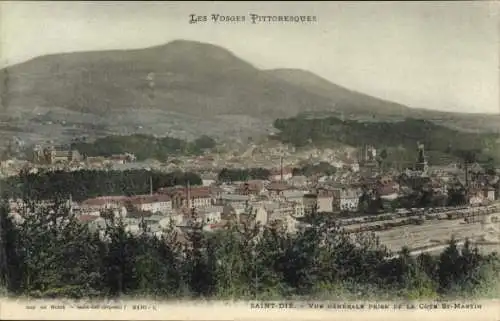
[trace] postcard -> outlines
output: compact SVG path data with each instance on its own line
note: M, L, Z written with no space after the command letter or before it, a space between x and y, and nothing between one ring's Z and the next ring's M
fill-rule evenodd
M0 320L385 320L500 320L500 132L499 39L500 7L498 1L372 2L284 2L23 1L1 1L0 14Z

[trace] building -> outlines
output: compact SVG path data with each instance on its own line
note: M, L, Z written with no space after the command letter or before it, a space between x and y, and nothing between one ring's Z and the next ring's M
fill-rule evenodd
M32 159L33 163L37 164L41 164L46 163L46 159L45 158L43 149L40 145L36 145L33 149Z
M121 208L125 205L128 198L124 196L100 196L102 197L97 197L85 200L81 202L80 207L82 210L97 211L109 209L116 209Z
M254 195L256 196L260 194L264 189L264 181L258 180L252 180L242 183L237 187L235 191L237 194L244 195Z
M262 206L255 210L255 219L256 223L263 225L267 225L268 223L268 211L264 208L266 207Z
M318 212L325 212L330 213L334 211L334 195L333 191L326 189L318 189L317 194L317 202Z
M81 160L81 155L77 150L71 149L67 149L57 148L52 146L43 150L43 156L45 163L49 164L64 163L76 162Z
M126 164L132 162L134 162L136 159L135 155L128 153L124 153L126 154L119 154L113 155L109 158L113 163L118 164Z
M358 152L358 161L361 166L369 165L374 164L376 163L377 153L377 152L376 148L370 145L366 145L362 147L364 148L359 149Z
M308 184L308 179L306 176L300 175L298 176L294 176L287 182L292 186L298 188L302 188L307 186Z
M172 201L169 195L159 194L154 195L141 195L130 197L128 200L128 204L130 205L138 211L144 212L161 213L171 213L173 208L172 207Z
M305 207L304 204L300 203L294 203L293 207L294 209L294 216L297 217L301 217L305 216L307 212Z
M282 199L289 202L296 202L303 203L304 195L309 193L307 191L292 189L288 190L284 190L281 195Z
M275 169L271 170L270 177L268 178L272 181L280 182L281 181L286 181L293 177L293 169L286 167L285 168Z
M361 192L356 189L352 188L342 188L340 189L334 189L334 195L333 206L334 210L339 211L356 212L359 207L359 200L361 196Z
M245 207L247 206L250 199L249 195L231 194L222 194L217 198L217 203L223 206L228 205L230 205L234 207Z
M124 217L127 215L127 211L126 207L127 197L123 196L102 196L104 197L99 197L88 199L84 201L80 204L78 208L82 215L100 216L104 213L111 211L115 217Z
M417 172L426 173L428 172L428 166L427 157L425 153L425 148L424 144L422 144L418 143L417 149L418 155L416 164L415 169Z
M215 197L213 189L211 187L203 186L198 186L194 187L180 187L161 189L158 190L159 193L169 195L172 200L172 209L178 209L182 207L186 207L199 209L209 207L213 205L215 201Z
M303 199L302 203L304 208L304 212L306 215L311 213L317 210L318 202L318 197L316 194L312 193L308 193L303 196Z
M469 188L467 193L468 197L468 202L470 206L480 206L484 204L486 200L486 198L483 190L475 188Z
M491 202L495 201L496 200L495 189L492 187L486 187L484 191L484 195L487 200Z
M221 222L222 218L222 214L224 210L224 206L215 206L206 208L200 210L199 215L202 215L204 219L204 224L217 224Z
M390 201L397 199L399 196L400 189L400 185L390 177L381 177L378 181L375 189L377 193L383 200Z
M273 182L269 184L265 187L265 188L269 194L270 197L282 197L284 192L284 191L292 189L291 188L291 187L285 184L277 182Z

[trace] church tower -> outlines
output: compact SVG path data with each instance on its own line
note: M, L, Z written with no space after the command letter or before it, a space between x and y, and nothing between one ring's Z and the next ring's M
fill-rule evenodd
M428 167L427 158L425 154L425 148L424 144L417 143L417 150L418 154L416 166L416 170L421 172L425 173L428 171Z

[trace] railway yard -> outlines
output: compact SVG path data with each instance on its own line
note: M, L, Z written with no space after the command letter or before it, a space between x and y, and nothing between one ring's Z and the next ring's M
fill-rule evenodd
M500 204L486 206L437 211L433 213L421 211L417 216L415 212L391 215L382 215L377 219L358 218L343 222L344 228L351 233L367 231L374 232L382 244L388 247L393 253L397 253L404 246L408 247L413 255L417 255L423 252L433 253L437 254L444 249L451 238L457 240L459 247L467 238L483 252L490 252L497 251L500 246Z

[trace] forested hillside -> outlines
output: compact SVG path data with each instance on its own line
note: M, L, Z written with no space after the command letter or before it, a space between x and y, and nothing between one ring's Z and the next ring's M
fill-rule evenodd
M126 136L108 136L98 139L93 142L75 142L70 146L86 156L103 156L107 157L118 154L131 153L135 155L138 160L153 159L164 161L172 156L185 155L195 155L200 154L205 150L216 147L216 141L211 137L204 135L193 141L189 142L181 139L169 137L156 137L149 135L135 134Z
M398 122L365 122L350 120L342 120L334 117L320 118L309 118L302 116L284 119L277 119L274 123L275 128L280 131L275 138L281 141L298 147L302 147L310 145L323 147L344 144L357 147L368 145L374 146L381 150L386 149L389 154L399 153L406 160L414 161L418 143L424 144L426 151L435 156L430 160L437 164L441 158L446 160L463 158L464 154L470 152L474 153L476 159L481 162L500 161L500 136L496 134L462 132L438 125L428 121L417 119L408 119Z
M413 259L405 249L397 257L390 260L390 254L370 235L360 235L354 240L334 226L334 222L326 222L314 215L310 219L312 225L296 235L287 235L275 227L260 228L250 223L245 225L231 225L225 230L213 233L202 232L200 225L193 223L182 242L173 228L165 230L161 240L150 235L145 224L141 235L127 233L122 222L110 220L102 237L83 225L62 205L55 211L40 205L35 205L24 215L24 221L19 226L13 223L5 206L0 209L1 239L0 283L13 295L36 297L95 298L133 296L178 299L186 298L255 299L311 298L352 300L367 299L435 299L439 297L461 297L469 299L497 296L499 265L498 255L482 255L468 244L460 251L453 240L438 258L423 254Z
M163 187L177 186L178 185L185 186L188 182L192 185L201 185L202 181L198 174L187 172L178 172L166 173L142 170L109 171L82 170L73 172L61 171L49 172L36 174L22 173L21 175L10 177L0 182L1 191L4 196L11 197L27 197L31 199L40 199L44 200L51 199L56 195L66 198L72 197L76 201L81 201L90 198L100 196L139 195L150 194L150 183L152 182L153 190Z

